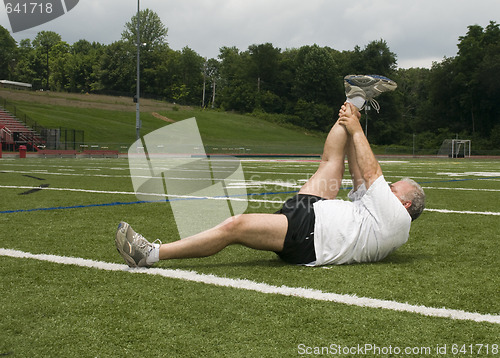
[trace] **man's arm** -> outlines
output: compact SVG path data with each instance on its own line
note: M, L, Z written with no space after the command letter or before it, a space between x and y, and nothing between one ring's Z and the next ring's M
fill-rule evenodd
M358 118L355 107L351 103L347 103L341 108L339 119L339 124L344 125L350 136L350 141L355 153L354 157L359 169L360 175L364 181L367 189L371 186L376 179L382 175L382 170L372 151L368 141L363 131Z

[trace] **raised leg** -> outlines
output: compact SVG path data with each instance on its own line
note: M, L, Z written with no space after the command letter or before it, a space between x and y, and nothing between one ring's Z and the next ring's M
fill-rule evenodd
M325 143L324 149L320 165L314 175L304 184L299 193L319 196L326 199L335 199L342 185L342 180L345 169L345 164L346 146L348 137L346 129L341 125L336 122L330 131Z
M356 159L356 154L353 141L349 136L347 147L347 153L348 165L351 176L353 183L354 190L357 190L364 181L361 175L360 169Z

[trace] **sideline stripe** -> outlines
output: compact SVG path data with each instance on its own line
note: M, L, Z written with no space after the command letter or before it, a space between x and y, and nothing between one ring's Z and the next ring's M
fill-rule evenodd
M180 200L222 200L243 201L259 203L282 204L285 200L276 200L256 199L250 198L253 196L278 195L284 195L297 193L297 191L257 193L251 193L237 197L233 196L229 197L223 196L217 197L174 195L143 193L112 191L104 191L80 189L60 188L55 188L45 187L41 190L73 191L80 192L87 192L105 194L115 194L134 195L139 194L160 197L164 197L165 199L149 201L117 202L93 204L68 206L51 207L27 209L20 209L0 211L0 214L6 214L27 212L42 211L99 207L140 204L149 203L168 202ZM423 211L444 213L482 215L500 216L500 212L487 212L465 211L461 211L442 209L437 209L425 208ZM0 188L19 189L40 189L40 187L26 186L4 186L0 185ZM166 196L174 197L177 199L170 199Z
M436 308L397 302L343 294L337 294L306 288L283 286L276 286L244 279L234 279L199 273L192 271L173 269L151 268L140 268L132 269L125 265L91 260L87 259L43 254L36 254L15 250L0 248L0 256L30 259L68 265L75 265L80 267L93 268L108 271L119 271L142 274L156 275L164 277L224 287L243 289L262 293L296 297L321 301L325 301L361 307L379 308L402 312L416 313L424 316L481 322L500 324L500 315L482 314L443 308Z

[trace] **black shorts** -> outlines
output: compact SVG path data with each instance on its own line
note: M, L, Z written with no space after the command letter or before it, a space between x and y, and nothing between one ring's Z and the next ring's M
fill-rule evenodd
M282 208L275 214L283 214L287 217L288 223L288 228L284 243L284 247L282 251L276 253L281 259L288 263L295 264L307 264L316 260L314 244L314 232L315 216L313 206L315 202L325 199L318 196L303 194L297 194L285 202Z

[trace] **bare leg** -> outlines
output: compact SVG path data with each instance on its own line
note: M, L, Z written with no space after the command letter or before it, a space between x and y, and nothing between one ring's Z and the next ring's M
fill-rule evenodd
M233 244L240 244L257 250L280 251L283 249L284 241L288 227L288 222L286 217L281 214L242 214L228 219L219 225L203 232L181 240L161 245L159 258L162 260L169 259L192 258L211 256L217 253L226 247Z
M354 145L351 138L349 136L347 147L347 154L349 169L353 183L354 191L358 189L360 185L364 182L363 178L362 178L360 169L356 159L356 154L355 150Z
M326 140L321 162L316 172L304 185L299 192L301 194L307 194L319 196L326 199L335 199L340 189L345 167L344 161L347 141L348 137L346 129L342 125L335 123L330 132Z

